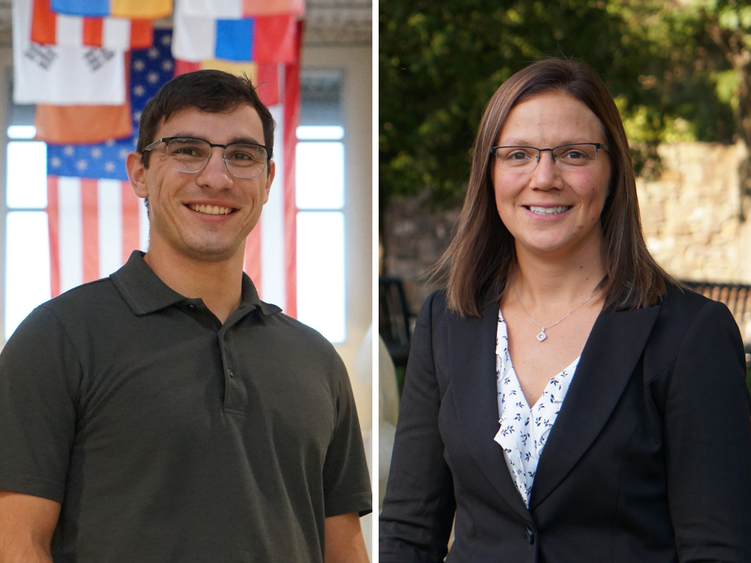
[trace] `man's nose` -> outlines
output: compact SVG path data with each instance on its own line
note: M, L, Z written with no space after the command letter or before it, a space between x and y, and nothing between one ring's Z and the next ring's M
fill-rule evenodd
M215 183L219 183L220 186L232 181L232 177L227 168L224 158L224 147L212 147L208 161L203 169L199 174L202 179Z

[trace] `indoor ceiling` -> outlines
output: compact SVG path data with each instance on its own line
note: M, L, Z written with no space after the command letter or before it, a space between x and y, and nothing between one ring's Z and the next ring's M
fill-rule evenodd
M372 0L306 0L304 46L370 46L372 38ZM10 47L12 43L12 31L11 0L0 0L0 47ZM165 21L165 25L169 25L169 21Z

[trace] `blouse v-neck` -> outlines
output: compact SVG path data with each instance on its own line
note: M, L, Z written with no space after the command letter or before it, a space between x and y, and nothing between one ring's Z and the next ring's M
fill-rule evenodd
M527 507L529 506L529 500L540 456L547 441L548 436L557 417L581 356L577 357L569 366L550 379L542 394L532 408L528 405L510 358L507 327L499 308L496 349L497 384L500 428L494 439L503 449L505 460L514 483Z

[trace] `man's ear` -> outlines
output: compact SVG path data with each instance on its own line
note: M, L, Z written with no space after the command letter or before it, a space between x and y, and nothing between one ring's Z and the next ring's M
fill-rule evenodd
M268 200L269 195L271 186L273 182L275 175L275 165L274 161L269 161L268 166L268 173L266 177L266 181L264 199L263 203L265 204Z
M145 173L146 169L142 161L142 154L132 150L127 156L126 163L126 169L133 190L136 195L141 198L148 198L148 192L145 179Z

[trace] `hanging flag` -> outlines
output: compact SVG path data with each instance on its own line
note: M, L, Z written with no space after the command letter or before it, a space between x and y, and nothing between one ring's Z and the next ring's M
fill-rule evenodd
M295 188L295 160L297 140L297 130L300 114L300 58L303 23L298 21L295 36L295 50L296 56L293 62L284 65L284 131L283 136L286 161L283 168L284 182L284 239L279 239L285 241L285 261L287 304L287 313L292 316L297 317L297 271L296 238L297 210Z
M60 14L91 17L104 17L108 16L132 19L156 19L169 16L172 12L173 6L172 0L51 0L51 9Z
M131 104L127 103L120 106L94 106L82 105L60 106L44 104L37 105L35 117L36 139L50 143L77 144L85 144L98 143L114 138L129 137L133 132Z
M14 101L18 104L44 103L61 105L87 104L121 105L126 102L125 67L125 53L98 48L42 45L30 41L31 30L32 4L26 0L13 0L13 29Z
M85 144L100 143L110 139L115 139L132 136L133 130L133 115L129 99L121 106L109 105L70 105L66 106L45 104L37 104L35 115L36 140L59 144ZM125 60L129 60L129 52Z
M151 20L133 20L121 18L89 18L56 14L50 10L50 0L34 0L31 35L31 42L47 45L103 47L110 50L119 51L147 48L151 46L153 37Z
M125 139L85 145L47 145L48 194L48 210L50 233L51 275L53 296L82 283L108 275L123 264L130 252L137 248L144 249L147 241L148 223L143 204L133 193L126 174L125 157L136 147L138 123L145 104L174 74L174 62L171 57L171 30L154 30L154 45L150 49L132 51L130 69L131 126L133 134Z
M304 10L304 0L180 0L180 8L185 16L216 19L238 19L264 15L293 14L302 14Z
M259 63L291 63L296 60L297 22L295 16L291 15L262 16L237 20L214 20L206 18L193 18L182 15L179 3L174 20L173 56L177 59L193 62L199 62L211 59L222 59L234 61L253 61Z

